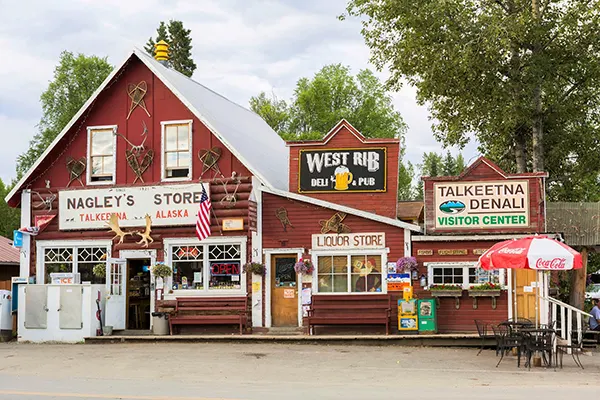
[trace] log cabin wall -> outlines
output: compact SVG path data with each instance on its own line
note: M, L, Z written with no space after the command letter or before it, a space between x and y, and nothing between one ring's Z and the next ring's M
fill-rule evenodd
M210 194L214 213L211 219L211 231L213 236L249 236L248 224L256 224L256 213L249 201L252 188L252 177L250 172L168 88L136 57L132 57L122 70L99 96L34 172L28 185L32 192L32 222L37 215L57 215L60 192L90 188L106 189L111 188L125 188L152 185L182 186L201 181L210 184ZM86 185L85 172L81 177L81 183L77 178L70 182L67 166L68 157L75 159L86 159L87 149L87 127L102 126L116 125L118 133L135 145L144 144L146 150L153 149L154 161L142 175L143 183L136 175L127 163L125 151L131 147L123 137L117 135L116 144L115 185ZM161 121L192 120L192 180L180 182L161 182ZM31 246L31 273L35 275L36 253L36 241L47 240L69 240L110 239L114 234L106 229L67 231L59 231L58 217L54 219L38 236L33 238ZM159 262L163 257L163 238L195 237L195 227L191 226L153 226L151 235L154 239L147 249L156 249ZM143 81L147 83L147 93L143 99L150 116L140 107L136 107L127 120L131 102L126 90L129 84L137 84ZM223 178L211 170L203 174L203 165L198 158L199 151L218 147L222 153L217 163ZM221 227L223 218L243 218L243 231L223 232ZM140 238L127 236L123 244L118 245L113 242L112 255L117 256L119 250L141 249L135 242ZM52 203L51 210L42 204L38 195L44 198L56 193L57 197ZM228 202L223 198L236 192L236 202ZM235 173L236 179L229 178Z

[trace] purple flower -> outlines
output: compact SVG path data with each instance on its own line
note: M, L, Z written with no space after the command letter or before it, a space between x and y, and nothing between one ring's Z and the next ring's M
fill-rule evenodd
M396 266L397 272L410 272L417 271L418 269L418 265L417 261L415 257L403 257L398 259Z

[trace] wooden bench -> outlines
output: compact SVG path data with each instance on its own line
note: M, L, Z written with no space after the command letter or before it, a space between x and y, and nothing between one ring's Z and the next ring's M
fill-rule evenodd
M307 320L310 334L315 334L314 326L323 325L385 325L386 329L386 334L390 334L391 300L391 295L385 294L366 294L330 295L318 294L312 296L312 303L308 312L308 316Z
M180 297L176 299L176 307L174 312L169 319L170 334L173 335L175 325L222 325L239 324L240 334L243 334L243 329L248 325L248 296L243 297Z

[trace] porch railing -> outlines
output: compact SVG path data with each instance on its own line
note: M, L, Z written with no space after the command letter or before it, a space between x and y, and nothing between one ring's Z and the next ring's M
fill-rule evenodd
M566 342L570 346L572 343L572 334L576 333L578 337L578 344L583 340L583 324L588 322L583 317L592 317L591 314L551 297L541 297L542 301L547 303L549 325L555 327L558 336Z

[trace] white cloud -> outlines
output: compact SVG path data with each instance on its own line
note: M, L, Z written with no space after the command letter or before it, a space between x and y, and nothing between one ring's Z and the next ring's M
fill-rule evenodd
M245 107L250 97L262 91L274 91L280 98L287 99L292 95L297 78L311 76L325 64L342 63L350 66L354 72L369 67L369 52L360 34L361 24L356 20L337 21L337 16L344 11L346 0L198 0L128 0L64 0L49 2L45 0L30 0L26 2L4 2L3 15L15 16L4 20L0 27L0 46L9 59L0 64L0 138L8 138L19 132L18 139L0 150L0 177L6 179L14 176L14 162L36 131L35 125L40 117L39 96L49 81L62 50L109 57L110 63L117 64L133 46L142 47L155 30L160 20L178 19L183 21L185 27L192 30L193 56L198 67L193 78ZM410 127L406 136L407 158L417 164L424 151L441 151L432 135L426 107L416 105L414 88L406 86L399 93L393 93L394 103ZM469 145L464 156L468 161L475 153L475 145ZM386 72L378 73L381 78L387 78Z

